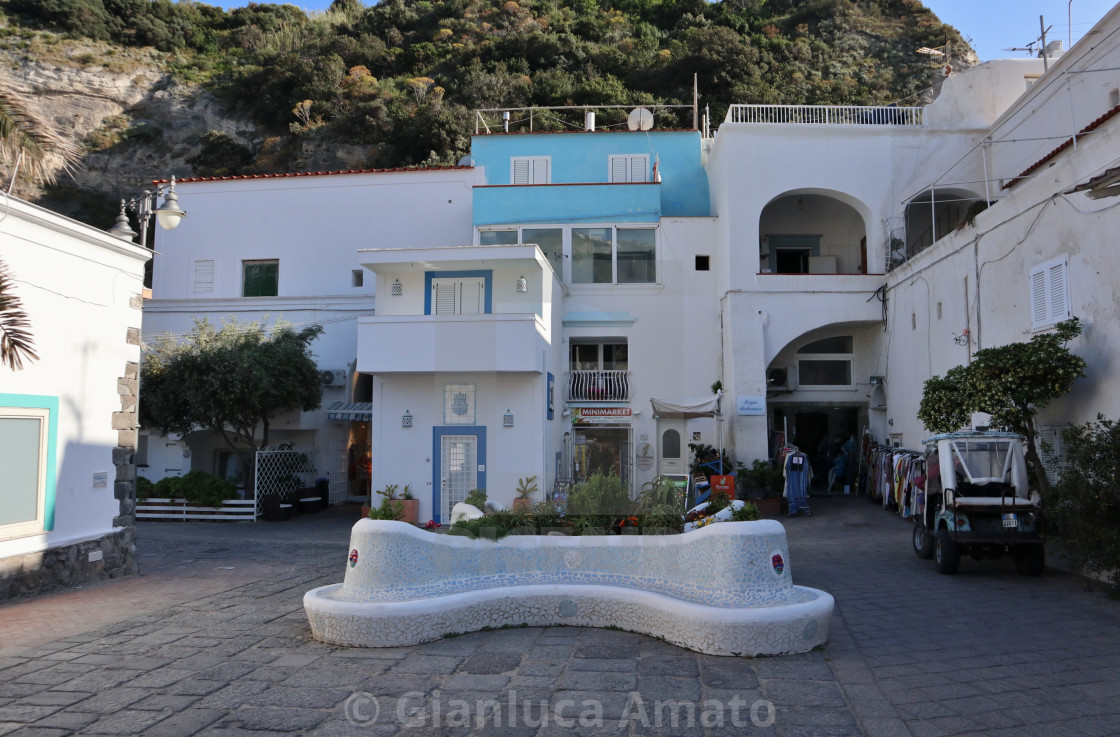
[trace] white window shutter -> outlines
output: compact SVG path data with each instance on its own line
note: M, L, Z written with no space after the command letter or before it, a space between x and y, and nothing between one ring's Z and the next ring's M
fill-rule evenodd
M457 283L450 280L433 280L432 287L433 291L432 308L432 314L438 315L443 314L456 314L457 299L456 301Z
M459 286L461 291L460 306L459 314L481 314L483 303L482 293L483 289L483 282L480 278L479 280L467 280L460 283Z
M1062 444L1061 428L1053 425L1048 427L1040 427L1038 432L1039 442L1039 450L1047 478L1051 484L1056 484L1059 480L1063 465L1064 450Z
M214 292L214 282L215 264L213 260L195 260L194 267L192 293L197 294L209 294Z
M517 185L540 184L550 184L550 157L516 157L511 159L511 184Z
M628 162L627 158L622 156L611 156L609 163L609 181L612 183L623 183L629 181Z
M432 315L473 314L483 314L485 310L485 277L463 279L457 278L433 278L432 283Z
M1048 311L1048 305L1046 297L1046 275L1044 271L1037 270L1031 273L1031 311L1032 327L1040 326L1045 324Z
M532 184L550 184L550 173L549 169L550 161L547 157L540 157L532 160Z
M1050 319L1056 323L1069 318L1068 296L1067 289L1067 264L1064 262L1053 265L1048 269L1048 279L1050 311Z
M630 157L630 182L644 183L649 181L648 160L648 156L642 155Z
M1030 304L1032 329L1036 330L1048 327L1069 318L1071 314L1068 278L1068 259L1064 256L1033 267L1030 273Z

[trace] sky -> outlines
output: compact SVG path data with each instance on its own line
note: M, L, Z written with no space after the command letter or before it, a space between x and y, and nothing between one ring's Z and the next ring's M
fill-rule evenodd
M1058 38L1068 49L1071 34L1074 43L1097 22L1114 4L1114 0L922 0L944 22L956 27L971 44L982 61L1000 58L1026 57L1028 53L1021 51L1004 51L1010 48L1025 47L1040 37L1039 16L1044 16L1047 28L1047 42ZM321 11L329 7L331 0L287 0L292 4L309 11ZM208 4L231 8L247 5L250 0L200 0ZM376 3L363 0L368 6Z

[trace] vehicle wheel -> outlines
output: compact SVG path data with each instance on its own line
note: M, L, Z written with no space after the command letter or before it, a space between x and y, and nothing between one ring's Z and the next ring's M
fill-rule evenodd
M952 539L948 530L943 528L937 531L935 541L935 558L938 572L944 574L953 574L958 571L960 559L960 551L956 542Z
M934 542L925 527L921 519L915 521L912 538L913 546L916 555L921 559L930 559L934 554Z
M1017 572L1022 575L1031 576L1037 576L1041 574L1045 565L1045 555L1043 545L1033 545L1018 549L1015 553L1015 564Z

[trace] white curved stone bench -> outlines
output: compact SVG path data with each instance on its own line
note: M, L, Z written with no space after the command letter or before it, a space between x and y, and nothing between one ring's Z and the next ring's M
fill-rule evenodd
M804 652L826 642L834 601L829 593L793 584L784 527L776 521L724 522L680 535L562 536L511 536L497 541L431 533L404 523L363 519L354 526L344 582L307 591L303 601L315 639L345 646L385 647L411 645L488 627L561 625L618 628L660 637L679 646L708 654L752 656Z

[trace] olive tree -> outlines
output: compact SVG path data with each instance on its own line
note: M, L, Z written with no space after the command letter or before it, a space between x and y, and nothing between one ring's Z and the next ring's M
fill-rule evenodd
M1030 340L976 351L969 365L953 367L943 377L935 376L925 382L922 400L917 415L928 430L935 433L952 432L967 426L973 413L981 412L991 415L991 425L1007 428L1024 436L1027 442L1026 455L1039 490L1045 494L1050 488L1037 447L1038 432L1035 418L1037 411L1054 399L1069 392L1075 380L1084 376L1085 360L1071 352L1066 344L1083 331L1079 322L1075 317L1058 324L1053 331L1033 336Z
M165 433L187 433L202 427L220 435L231 449L242 457L244 468L251 469L255 452L268 445L271 416L289 409L314 410L320 406L321 388L319 373L309 345L320 335L323 327L316 325L297 330L289 324L277 322L270 331L261 322L239 322L230 318L218 330L206 319L198 319L182 343L168 333L142 354L140 423Z

